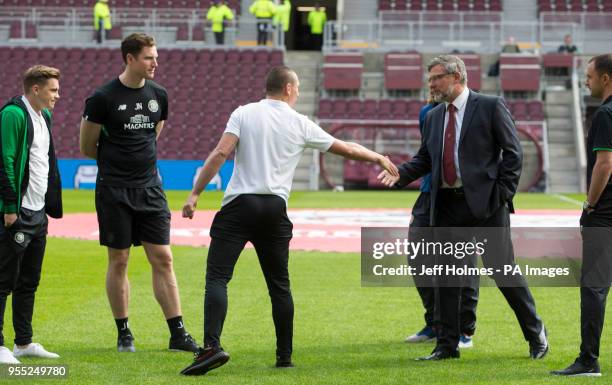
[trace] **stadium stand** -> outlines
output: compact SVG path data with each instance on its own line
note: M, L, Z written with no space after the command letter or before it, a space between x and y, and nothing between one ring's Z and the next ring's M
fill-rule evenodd
M420 11L424 10L429 11L484 11L499 12L503 9L501 0L414 0L379 0L379 5L378 9L381 11Z
M327 55L324 56L323 71L324 78L323 81L323 89L330 91L334 90L345 91L358 91L361 87L363 68L363 53L340 52Z
M169 96L169 118L158 143L159 155L161 159L200 159L206 156L217 141L231 112L239 105L259 100L264 96L263 78L270 67L283 63L283 51L223 49L208 50L182 49L159 49L160 65L156 73L155 81L167 88ZM80 158L78 139L78 130L85 99L94 89L122 72L123 64L117 50L88 48L43 48L1 47L0 54L4 71L0 83L0 99L4 100L22 93L18 79L24 70L30 65L39 62L60 68L63 76L60 90L61 100L54 114L54 131L59 158Z
M540 76L541 68L539 56L526 54L502 54L500 57L500 79L502 91L538 92L540 88Z
M575 13L590 12L612 12L612 1L606 0L538 0L538 8L539 12L553 12L562 13L571 12Z
M422 58L420 53L414 52L400 53L393 52L385 54L384 72L385 90L400 90L419 91L423 88L422 71Z
M139 8L144 9L151 8L200 9L210 7L211 0L113 0L110 4L113 9L118 8ZM81 7L92 8L96 1L91 0L0 0L0 6L15 6L38 7ZM230 8L240 11L240 0L227 0L226 2Z

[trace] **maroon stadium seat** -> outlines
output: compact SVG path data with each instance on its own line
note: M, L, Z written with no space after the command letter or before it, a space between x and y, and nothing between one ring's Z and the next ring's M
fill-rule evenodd
M502 54L500 57L500 78L502 91L520 91L535 92L539 91L540 85L540 69L539 57L531 55L513 54Z
M419 90L423 88L422 71L422 62L421 54L417 53L389 53L385 55L385 65L384 69L385 83L386 90Z
M470 88L477 91L481 89L482 85L481 59L479 55L473 54L461 54L457 56L459 56L464 62L466 66L466 70L468 78L468 84Z
M359 90L361 87L361 82L363 70L363 54L359 53L337 53L324 56L323 72L324 76L323 83L323 87L327 90Z

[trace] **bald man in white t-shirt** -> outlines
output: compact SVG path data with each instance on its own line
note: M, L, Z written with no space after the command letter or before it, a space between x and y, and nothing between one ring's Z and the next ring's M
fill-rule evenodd
M232 151L236 150L233 174L224 195L221 210L216 214L210 233L212 238L207 261L204 321L204 348L197 353L193 363L180 373L187 375L201 375L226 363L230 356L220 346L220 337L227 311L227 284L230 280L239 255L248 241L254 244L269 291L277 340L276 367L281 368L291 367L294 307L291 294L288 270L289 242L292 237L292 224L287 215L287 203L296 167L304 150L310 148L339 155L351 159L377 163L391 174L398 175L397 169L389 159L358 144L341 141L333 137L305 116L293 110L299 96L299 82L296 72L282 65L271 70L266 77L266 98L258 102L239 107L232 113L224 133L215 149L208 157L191 194L183 207L183 217L193 218L198 197Z

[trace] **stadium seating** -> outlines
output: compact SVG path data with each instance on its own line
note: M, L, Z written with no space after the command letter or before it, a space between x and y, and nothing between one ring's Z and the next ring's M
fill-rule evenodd
M423 88L422 69L422 58L420 53L411 52L409 53L389 53L385 54L384 71L385 89L390 90L420 90Z
M111 8L158 8L191 9L205 9L210 7L212 0L114 0L110 2ZM0 0L0 6L48 7L93 7L96 0ZM240 10L240 0L226 0L229 7L239 12Z
M468 79L468 83L470 88L477 91L481 90L482 84L481 58L479 55L473 54L459 54L458 56L463 60L466 66L466 70Z
M345 52L347 53L334 53L325 56L323 66L323 89L328 90L358 91L361 85L363 70L363 53Z
M404 121L408 120L417 121L420 109L424 104L423 100L409 99L383 99L379 100L369 99L362 100L358 99L330 99L320 98L318 112L317 116L321 120L399 120Z
M259 100L264 96L264 77L269 68L283 63L283 53L279 51L255 50L231 50L159 49L159 66L154 80L167 88L169 97L169 118L158 143L158 153L161 159L200 159L206 157L218 139L223 130L231 112L239 105ZM95 88L121 73L123 65L119 51L106 49L60 48L51 49L27 48L20 47L10 48L0 48L0 60L3 64L3 76L0 81L0 100L4 101L13 96L22 94L19 77L28 66L38 63L55 66L63 72L60 87L60 99L54 111L54 135L59 158L79 158L78 130L85 99Z
M503 10L502 4L502 0L379 0L378 7L379 11L467 11L490 12L499 12Z
M540 88L540 75L541 69L539 57L534 55L520 54L502 54L500 57L500 74L501 90L506 91L531 92L538 92Z
M591 12L612 12L612 1L608 0L538 0L538 8L539 12L567 13L568 12L574 13Z

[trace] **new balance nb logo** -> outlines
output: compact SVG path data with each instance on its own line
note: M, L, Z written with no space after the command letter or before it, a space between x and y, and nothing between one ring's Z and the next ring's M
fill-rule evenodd
M121 104L123 105L119 105L117 110L120 111L125 111L127 109L127 105L125 104Z

